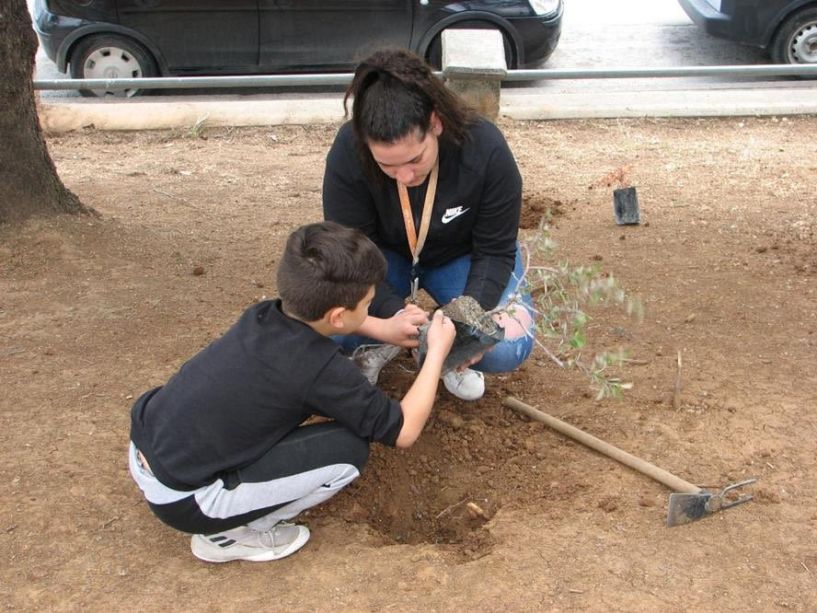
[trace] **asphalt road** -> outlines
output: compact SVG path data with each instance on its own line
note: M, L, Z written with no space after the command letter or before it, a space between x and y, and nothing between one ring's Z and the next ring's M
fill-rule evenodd
M565 69L574 68L615 68L761 64L770 62L762 51L709 36L691 22L675 0L628 0L624 3L607 0L566 0L562 37L555 53L541 68ZM735 86L748 86L736 79L684 78L680 79L639 79L569 80L517 83L508 86L533 94L540 90L549 94L597 92L676 90ZM37 56L35 79L56 79L65 78L40 50ZM256 90L227 91L223 90L179 90L164 92L165 96L183 96L187 98L203 95L260 93ZM42 96L54 102L61 98L75 99L80 96L77 92L43 91ZM311 93L304 89L262 91L271 95L284 94ZM770 87L772 80L763 82L752 81L752 87Z

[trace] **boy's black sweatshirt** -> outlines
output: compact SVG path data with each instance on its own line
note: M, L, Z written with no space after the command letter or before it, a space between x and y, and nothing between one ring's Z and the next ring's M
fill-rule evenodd
M250 307L226 333L184 364L165 386L147 392L138 399L131 412L131 439L144 456L157 478L168 487L187 491L211 483L221 475L254 462L312 414L331 417L361 437L393 446L403 424L401 405L368 382L354 363L342 355L336 343L282 312L280 300L262 302Z

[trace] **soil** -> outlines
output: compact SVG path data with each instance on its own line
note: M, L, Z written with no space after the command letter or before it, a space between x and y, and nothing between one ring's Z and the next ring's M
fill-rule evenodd
M557 367L540 349L517 373L487 376L487 394L475 404L458 401L441 389L431 420L415 447L400 452L375 445L364 475L328 504L302 516L314 534L304 550L280 562L209 565L190 555L189 537L165 527L151 515L126 471L130 404L143 390L164 382L187 358L222 333L248 304L275 293L274 270L286 236L296 225L321 219L320 192L324 158L337 126L284 127L129 133L85 131L47 139L62 180L100 216L44 219L0 229L0 405L0 479L6 484L0 504L0 601L7 610L578 611L816 611L817 521L816 317L817 257L817 117L516 123L500 122L525 176L523 236L531 236L543 215L551 211L558 257L575 265L598 264L644 302L645 315L641 323L612 308L592 309L589 335L593 348L626 348L630 360L619 374L634 387L621 399L598 400L582 373ZM701 486L716 488L754 476L753 501L682 527L665 527L669 489L503 406L509 394ZM624 183L638 187L641 225L616 226L611 191ZM411 361L403 356L381 374L382 387L399 398L411 384Z

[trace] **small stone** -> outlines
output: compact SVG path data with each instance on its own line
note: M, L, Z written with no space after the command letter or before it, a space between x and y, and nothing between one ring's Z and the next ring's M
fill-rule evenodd
M466 510L469 516L473 519L481 518L483 519L487 519L487 516L485 512L480 506L473 502L468 502L466 505Z
M200 276L205 274L205 270L203 266L195 266L193 269L192 274L195 276Z
M438 419L452 428L457 430L463 427L464 423L464 419L460 416L456 414L449 411L441 411L439 414Z
M732 398L728 398L723 402L723 406L729 413L735 413L740 406L739 402Z
M599 502L598 507L608 513L615 511L618 507L618 503L613 497L609 497L604 499Z

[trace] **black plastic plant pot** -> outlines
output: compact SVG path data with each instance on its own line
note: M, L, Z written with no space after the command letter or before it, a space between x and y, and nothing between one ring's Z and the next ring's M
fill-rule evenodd
M613 194L615 219L618 225L636 225L640 223L640 215L637 195L635 187L628 187L614 190Z

